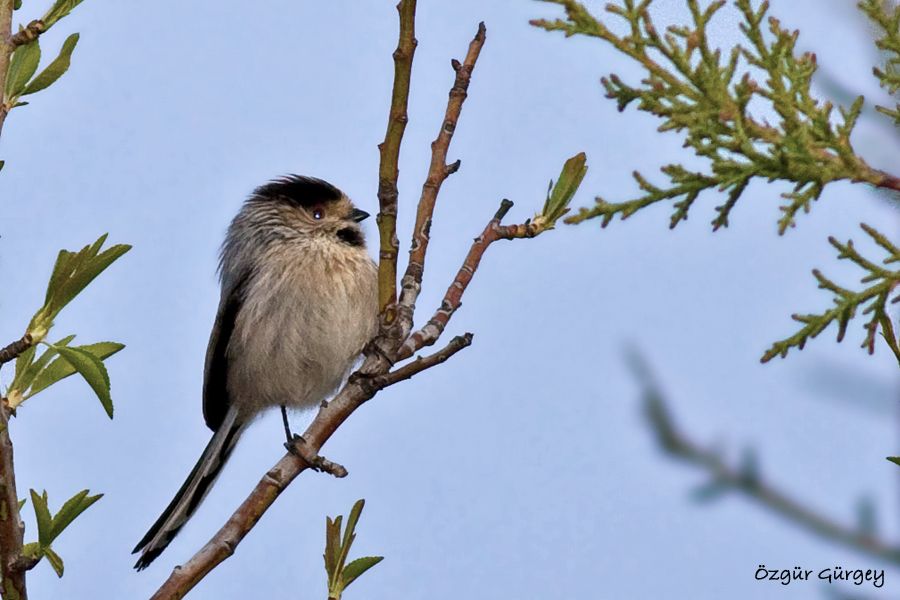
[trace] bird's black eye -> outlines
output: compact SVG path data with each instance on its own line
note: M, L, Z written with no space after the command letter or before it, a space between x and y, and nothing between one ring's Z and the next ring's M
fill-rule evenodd
M322 210L317 208L318 209L314 209L312 215L315 220L321 220L323 216L323 212Z

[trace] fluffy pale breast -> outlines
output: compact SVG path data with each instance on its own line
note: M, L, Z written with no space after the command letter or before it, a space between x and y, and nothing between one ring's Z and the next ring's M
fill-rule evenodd
M377 321L377 269L365 250L325 241L309 240L301 246L273 248L259 264L249 283L228 350L228 396L248 417L267 407L282 405L297 407L313 407L335 391L356 361L365 345L374 335Z

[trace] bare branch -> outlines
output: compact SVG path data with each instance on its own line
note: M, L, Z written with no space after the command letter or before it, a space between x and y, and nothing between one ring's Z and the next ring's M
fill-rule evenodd
M466 257L455 278L448 288L439 308L424 327L410 335L398 352L398 361L407 358L423 347L433 344L440 336L454 313L461 305L462 297L478 268L485 251L495 241L505 239L529 238L538 235L542 230L532 223L504 226L499 225L501 220L514 204L508 200L503 200L499 209L480 235L474 240Z
M412 377L422 371L442 363L464 348L472 344L473 333L467 333L462 336L455 336L444 349L426 357L419 357L415 360L391 372L370 378L370 380L376 391Z
M415 45L414 29L415 1L402 0L398 6L401 25L398 49L394 54L395 68L391 115L381 153L379 196L381 211L379 226L381 241L379 292L383 319L380 333L364 350L365 361L330 402L323 402L315 418L291 449L259 482L251 493L213 538L184 565L175 569L152 598L157 600L181 598L219 564L226 560L285 488L306 468L318 468L338 476L346 475L346 469L323 458L317 453L351 414L381 390L444 362L472 343L472 333L455 337L442 350L392 369L395 363L410 357L422 346L435 343L444 330L452 312L459 306L462 293L476 271L482 255L493 241L533 236L553 227L553 218L542 225L530 222L521 225L501 226L500 222L513 204L507 200L503 201L497 213L473 245L460 271L447 293L444 304L452 307L431 319L437 324L410 344L406 339L412 326L414 311L422 280L430 225L438 194L444 180L459 168L459 161L447 165L447 152L466 96L471 74L485 40L486 30L481 22L463 63L452 61L456 76L441 129L432 146L431 166L419 200L410 253L410 262L402 280L400 302L395 304L396 280L396 259L397 159L405 125L411 61ZM405 340L410 345L397 353ZM391 317L392 305L397 306L397 312Z
M150 600L172 600L182 598L214 568L233 554L235 549L277 498L295 478L317 460L313 458L306 459L289 452L259 481L255 488L212 539L185 564L175 568L169 577ZM347 418L379 390L409 378L418 373L444 362L451 356L471 344L471 333L451 341L445 349L431 356L414 361L392 372L375 375L366 374L370 368L382 368L378 358L371 355L361 369L350 378L345 386L331 402L322 404L316 417L303 434L304 443L299 444L311 457L315 457L323 445Z
M463 104L466 97L471 75L486 38L486 29L483 22L479 24L477 32L468 49L467 55L462 63L454 60L450 63L456 72L455 82L450 91L444 119L438 135L432 144L432 153L429 171L424 184L418 205L408 266L401 282L400 311L405 327L411 326L412 316L421 286L432 218L437 198L442 184L447 177L459 169L459 160L451 165L446 164L449 146L456 128Z
M399 244L396 234L396 224L398 199L399 153L408 118L407 110L413 58L417 43L415 36L415 22L416 0L401 0L397 6L400 24L398 45L393 54L394 64L394 77L390 112L384 141L379 146L380 158L378 194L380 210L377 218L380 237L379 272L379 308L384 315L386 324L391 324L396 316L394 309L390 308L396 301L397 267Z

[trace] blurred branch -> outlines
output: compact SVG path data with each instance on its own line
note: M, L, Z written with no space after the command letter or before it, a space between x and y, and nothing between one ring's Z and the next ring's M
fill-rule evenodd
M645 416L660 448L670 456L699 468L709 476L710 480L701 490L702 498L710 499L728 491L738 492L755 501L769 511L814 534L859 552L900 565L900 546L881 539L868 528L847 526L808 506L764 479L751 453L740 465L731 465L714 449L705 447L692 439L676 424L665 396L642 357L633 352L630 357L631 367L641 387Z

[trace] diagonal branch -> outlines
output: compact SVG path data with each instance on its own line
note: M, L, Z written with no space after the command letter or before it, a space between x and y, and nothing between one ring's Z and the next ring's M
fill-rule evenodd
M323 402L315 418L294 446L260 481L252 492L215 536L184 565L176 568L151 599L166 600L181 598L219 564L226 560L284 489L306 468L318 468L340 477L347 473L344 468L319 456L320 449L350 415L381 390L444 362L472 343L472 333L455 337L441 350L429 356L421 357L392 369L397 362L409 358L422 347L435 343L441 335L479 265L485 251L495 240L533 237L554 227L557 219L564 213L586 170L584 154L580 154L567 161L556 185L548 195L543 211L525 224L504 226L499 223L512 206L512 202L504 199L496 214L473 244L459 272L449 288L442 307L429 323L429 327L407 341L423 276L429 229L438 194L444 180L459 168L459 161L451 165L446 164L447 151L461 111L473 68L485 41L486 28L481 22L463 63L452 61L456 74L441 130L432 145L431 166L419 200L410 253L410 261L401 283L400 302L394 303L396 258L397 160L405 122L411 60L415 45L414 26L415 1L402 0L398 6L401 25L398 49L395 53L394 93L385 141L380 147L382 155L379 190L382 217L379 223L382 245L379 277L382 323L379 333L365 348L363 364L330 402Z
M447 290L439 308L424 327L410 335L398 351L398 361L407 358L423 347L434 344L441 335L452 316L461 305L462 297L473 277L487 248L495 241L504 239L528 238L537 236L542 230L532 222L508 226L501 226L500 222L514 204L508 200L503 200L498 211L479 236L475 238L466 257L455 278Z
M238 545L290 483L314 461L288 453L258 482L255 488L212 539L185 564L175 568L169 577L150 600L170 600L182 598L214 568L233 554ZM471 333L454 338L441 352L413 361L394 371L372 376L363 374L366 368L375 366L379 358L368 357L363 368L353 376L334 399L321 407L315 418L303 434L303 444L306 452L317 453L336 430L352 413L381 389L410 378L416 374L442 363L472 343Z
M390 112L384 141L379 145L380 159L378 195L380 210L377 219L380 237L379 272L379 309L385 316L386 325L392 323L396 315L390 307L396 302L397 262L399 247L396 231L398 197L399 153L408 118L407 111L412 64L417 42L415 35L415 22L416 0L401 0L397 6L400 24L398 45L393 54L394 64L394 77Z
M433 141L430 167L422 191L418 205L409 257L409 262L401 283L400 309L402 321L407 330L411 325L416 301L420 293L431 224L437 198L443 183L449 175L457 171L461 164L459 160L449 165L446 163L448 151L466 96L472 72L486 38L486 26L481 22L474 38L470 44L463 64L453 59L451 63L456 73L454 84L450 91L444 119L437 138Z

